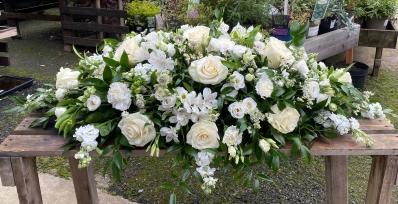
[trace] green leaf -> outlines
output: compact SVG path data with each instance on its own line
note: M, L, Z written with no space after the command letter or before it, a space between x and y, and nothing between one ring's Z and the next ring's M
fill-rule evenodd
M72 99L70 100L66 100L61 102L57 104L58 108L60 106L65 106L73 104L75 104L80 101L77 99ZM76 108L77 110L77 107L73 107L71 108ZM69 107L68 111L70 109Z
M113 78L112 71L109 66L105 66L103 73L103 79L105 82L110 83Z
M169 204L176 204L176 196L173 192L170 196Z
M276 98L280 96L284 93L285 93L285 89L281 88L278 88L274 90L271 94L271 98Z
M224 98L223 97L219 97L217 100L217 106L218 110L221 110L223 106L224 100Z
M218 150L213 148L207 148L203 150L203 151L211 153L215 155L219 154L218 153Z
M278 100L277 102L277 106L280 111L284 110L286 107L285 103L281 101Z
M294 95L295 97L296 91L290 91L288 92L284 94L283 93L282 99L285 100L291 99Z
M305 42L306 40L306 36L305 34L301 34L297 36L292 40L292 45L298 47L302 46Z
M197 157L197 150L193 149L192 146L186 146L184 150L186 154L187 154L195 158Z
M257 179L255 179L254 184L254 194L257 196L259 192L259 180Z
M153 87L157 82L157 75L155 70L154 72L152 72L150 79L150 83Z
M95 112L91 114L86 117L85 122L88 123L95 123L101 121L104 117L105 119L105 114L101 112Z
M300 25L298 21L296 21L291 25L290 30L290 34L293 38L298 35L299 35L300 29Z
M285 146L286 145L285 138L282 133L278 132L277 130L272 127L270 128L271 132L271 135L273 135L274 139L279 142L282 146Z
M184 146L180 144L175 144L171 146L167 149L167 150L165 154L166 154L176 151L181 150Z
M73 44L72 48L74 52L80 59L84 59L79 53L76 49L74 45Z
M115 179L120 182L121 180L121 172L122 170L117 167L115 163L113 163L112 166L112 172Z
M109 66L115 68L119 66L120 64L120 63L113 59L107 57L103 57L104 62Z
M311 164L311 161L312 157L310 151L306 146L302 145L300 149L303 156L308 164Z
M185 181L188 177L190 175L191 171L190 169L186 169L186 170L183 175L182 177L182 181Z
M275 156L274 156L272 160L272 162L271 166L274 173L275 174L277 174L279 169L280 164L279 157Z
M96 89L97 90L101 92L105 92L109 89L109 85L105 82L102 80L95 78L87 78L82 81L85 86L94 86Z
M287 166L290 166L289 158L286 156L285 152L284 152L280 150L276 151L278 152L280 157Z
M274 182L271 178L263 174L258 174L256 175L257 177L258 178L268 182Z
M225 96L225 99L226 101L237 102L237 99L230 96Z
M268 112L272 114L273 114L275 113L271 110L270 106L271 107L268 101L266 99L264 100L257 106L260 111L263 112Z
M42 117L38 118L32 122L29 126L30 127L34 127L40 125L46 121L49 120L49 117Z
M185 88L188 92L192 92L193 90L193 89L188 83L184 82L183 83L183 84Z
M316 104L315 105L312 109L312 111L317 111L323 109L326 105L328 101L328 99L327 99L325 100L324 100Z
M120 151L115 151L117 152L113 154L113 162L116 166L117 168L121 170L123 166L123 157Z
M228 61L222 60L221 59L222 64L228 68L230 69L234 69L238 67L238 65L236 63Z
M242 186L247 187L248 186L252 178L253 172L250 172L246 177L244 183L244 185Z
M226 87L221 91L221 95L225 95L228 94L234 90L236 89L233 87Z
M178 183L178 186L184 191L192 195L192 191L191 188L184 182L182 181Z
M243 150L242 156L243 154L244 156L252 154L254 150L255 146L254 147L255 143L251 143L251 144L246 146Z
M159 187L166 190L173 190L174 189L174 185L173 184L169 182L164 182L166 183L162 183Z
M309 27L309 23L310 24L308 20L304 25L300 26L299 35L302 34L304 34L305 35Z
M105 165L102 174L103 172L103 176L104 178L109 169L111 164L112 164L112 158L108 158L108 159Z
M120 59L120 65L123 67L128 67L129 63L129 61L127 53L124 51L123 52Z
M162 127L162 125L159 119L157 118L152 118L152 122L160 127Z
M119 72L115 75L114 76L111 81L112 82L116 82L120 81L123 77L122 72Z

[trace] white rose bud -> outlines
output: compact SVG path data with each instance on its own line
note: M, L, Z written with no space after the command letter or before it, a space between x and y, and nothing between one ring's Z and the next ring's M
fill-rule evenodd
M330 110L334 112L337 111L337 105L334 103L330 103L328 106Z
M256 55L253 55L251 51L247 51L247 52L243 54L243 60L249 62L253 60L255 56Z
M77 80L80 73L79 71L73 71L70 69L61 67L59 72L57 73L56 78L56 88L69 88L74 89L72 88L77 88L78 83Z
M271 145L266 141L263 139L262 138L259 142L259 147L264 151L262 152L267 153L270 149Z
M159 41L158 44L159 49L165 52L167 52L168 48L167 44L162 41Z
M277 146L275 141L269 138L264 139L273 147L277 149L279 149L279 147Z
M55 115L58 119L67 109L64 107L56 107L55 111Z
M236 150L234 146L229 146L228 149L228 153L233 159L236 155Z
M248 74L245 76L245 80L249 82L250 82L254 79L254 75L250 74Z

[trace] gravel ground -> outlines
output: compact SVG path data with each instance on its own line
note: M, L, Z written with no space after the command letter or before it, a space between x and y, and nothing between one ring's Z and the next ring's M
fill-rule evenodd
M195 195L188 195L176 189L177 199L180 203L325 203L324 158L316 157L311 165L306 164L301 160L292 160L291 167L283 166L278 175L273 175L264 164L257 166L254 172L268 174L274 179L274 183L261 182L259 195L255 198L252 187L243 188L243 182L234 180L229 170L225 175L218 175L220 180L212 195L208 196L203 194L198 183L190 183L194 191ZM38 87L42 87L44 82L53 82L57 70L61 67L71 67L78 62L78 58L72 53L63 53L62 34L59 22L31 21L23 21L20 25L22 36L21 40L2 39L9 44L12 67L0 67L0 75L15 75L32 77L36 79L36 83L30 87L14 94L18 96L25 96L31 93ZM133 158L128 161L129 167L124 171L121 183L109 182L107 190L110 194L121 195L129 200L141 203L168 203L169 192L158 187L162 183L166 181L174 181L168 171L163 171L171 166L171 158L145 158ZM361 156L359 157L349 157L349 203L363 203L367 186L367 175L369 174L371 161L370 157ZM0 143L17 125L26 115L8 115L0 113ZM0 112L15 105L6 97L0 100ZM101 171L104 161L96 159L94 164L97 173ZM172 172L180 176L184 171L174 168ZM396 188L395 190L392 203L398 203Z

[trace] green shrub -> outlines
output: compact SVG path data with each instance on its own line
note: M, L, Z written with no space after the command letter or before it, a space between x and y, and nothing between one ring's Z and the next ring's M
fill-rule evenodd
M134 0L129 3L128 3L126 8L128 15L128 25L134 25L135 23L135 16L139 16L139 20L138 24L143 26L146 24L147 18L148 17L155 16L156 14L160 14L160 8L157 4L157 2L149 1L138 1Z

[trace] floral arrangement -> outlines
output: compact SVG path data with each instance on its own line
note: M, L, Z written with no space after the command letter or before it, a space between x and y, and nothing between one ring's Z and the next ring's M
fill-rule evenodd
M355 117L386 118L380 103L370 103L371 92L361 92L353 87L348 69L334 69L316 61L316 54L307 54L301 45L305 40L304 34L309 25L300 26L296 21L291 28L292 42L282 42L275 38L264 38L258 27L245 28L238 24L228 33L229 28L219 16L217 21L210 22L209 27L185 25L173 32L158 31L147 34L130 33L121 43L111 39L106 40L101 53L81 57L76 69L61 68L56 77L56 83L24 99L13 98L22 105L9 111L43 110L44 116L36 120L32 125L47 125L52 118L56 118L55 127L65 136L72 136L66 150L76 146L81 150L74 157L80 160L79 167L85 167L91 162L90 151L96 151L102 156L113 153L106 163L104 173L111 169L116 179L120 180L121 171L126 164L125 156L130 156L134 148L145 148L153 156L159 156L161 149L166 149L166 154L175 153L173 166L183 162L185 171L176 185L169 181L159 186L170 191L178 187L191 194L191 189L185 181L192 173L202 184L202 188L207 194L217 187L216 166L230 166L236 169L234 173L239 174L242 170L265 162L274 172L278 171L281 160L288 164L288 159L284 152L277 150L288 142L292 143L292 156L302 155L307 161L311 161L310 148L312 140L317 137L332 138L352 132L357 141L370 146L375 142L362 131ZM246 185L253 183L254 193L258 194L259 180L272 181L267 175L250 173L244 176ZM173 192L170 198L175 203L176 196Z

